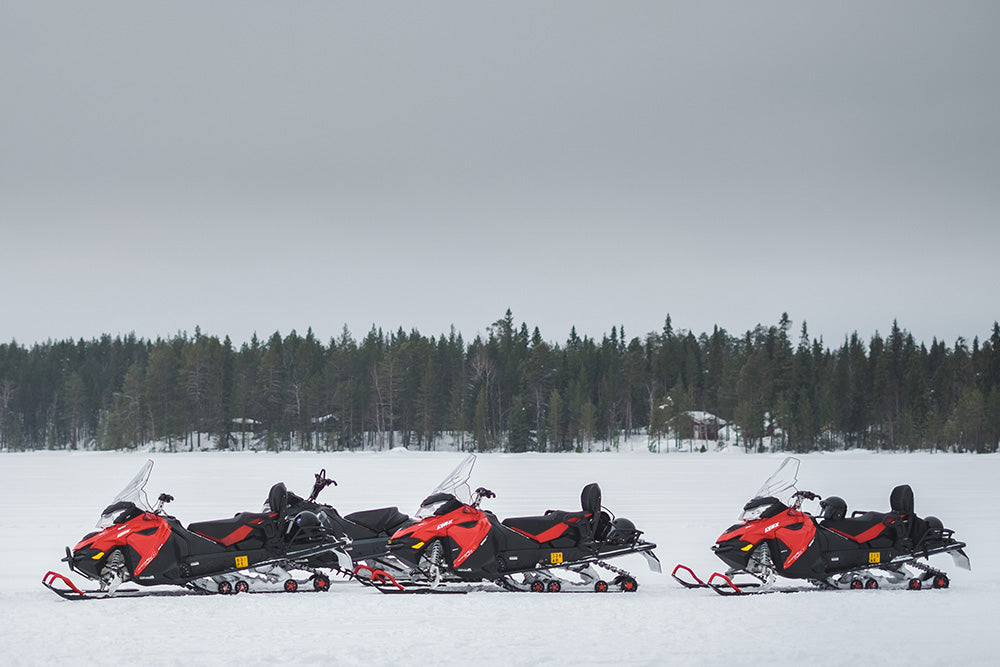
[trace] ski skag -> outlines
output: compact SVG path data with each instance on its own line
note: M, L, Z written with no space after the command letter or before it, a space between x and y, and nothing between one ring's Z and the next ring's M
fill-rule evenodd
M699 577L687 566L677 564L672 573L673 578L686 588L709 588L722 595L740 595L818 590L899 589L917 590L947 588L950 584L947 574L924 562L932 556L948 553L959 568L970 569L969 559L964 550L966 544L953 538L954 531L945 528L937 517L921 518L915 514L912 488L902 484L891 491L889 512L855 512L848 519L846 501L835 496L824 499L813 492L795 490L799 461L788 457L743 509L739 523L726 530L716 541L712 551L730 567L723 573L716 572L706 579ZM800 508L806 500L819 500L822 512L819 519ZM776 584L779 577L806 581L810 586L783 586ZM786 492L792 492L787 504L778 498Z
M144 491L153 463L149 461L103 512L96 531L85 536L71 549L67 547L65 561L71 570L99 584L98 590L85 590L73 584L69 577L50 571L43 578L43 585L62 597L75 600L160 595L163 591L122 588L127 581L143 587L169 585L179 587L177 593L293 592L307 586L318 591L329 590L330 580L324 569L351 569L351 560L345 551L348 540L331 532L313 511L288 512L288 493L283 483L273 485L263 512L242 512L231 518L191 523L186 527L162 508L174 499L168 494L160 494L156 507L150 508Z

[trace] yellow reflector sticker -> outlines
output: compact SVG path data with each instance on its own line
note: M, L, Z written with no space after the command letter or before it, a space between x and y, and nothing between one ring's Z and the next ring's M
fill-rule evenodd
M103 557L104 556L104 552L102 551L93 556L92 555L92 559L97 560Z
M563 552L552 552L550 558L550 564L561 564L563 561Z
M751 543L742 548L741 551L748 551L752 549L755 545Z
M420 542L412 546L413 549L419 549L423 547L424 546L424 542Z
M869 552L869 563L871 564L880 563L880 552Z
M248 567L248 556L236 556L235 559L235 566L238 568L243 568Z

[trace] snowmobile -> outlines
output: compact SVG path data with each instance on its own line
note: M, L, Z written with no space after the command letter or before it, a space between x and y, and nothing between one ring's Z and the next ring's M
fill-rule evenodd
M333 567L351 568L351 561L344 551L346 540L331 533L313 512L306 510L292 514L288 512L287 491L283 483L274 484L269 495L270 511L260 513L242 512L231 518L191 523L186 527L162 509L174 497L161 493L155 507L150 507L144 489L154 462L147 461L136 476L102 513L96 531L85 536L72 550L67 546L64 560L72 571L99 583L99 589L82 590L64 575L50 570L43 578L43 584L66 599L85 599L197 592L231 594L243 592L293 592L310 583L313 590L328 591L331 578L322 569ZM120 588L127 580L142 586L173 585L181 588L165 591Z
M326 477L325 467L314 475L315 479L311 493L308 498L304 499L291 492L287 494L289 511L293 514L302 511L310 511L316 514L320 521L331 534L345 538L348 542L345 550L354 563L365 563L372 567L391 566L382 562L381 557L388 553L387 541L396 531L415 522L410 517L399 511L398 507L387 507L360 511L341 516L336 509L317 500L319 493L329 485L337 486L337 482ZM353 571L353 567L347 570L348 575Z
M554 592L564 590L607 592L612 589L631 593L639 588L636 579L626 571L605 561L630 554L643 554L653 571L660 572L660 564L653 551L656 545L641 539L642 532L627 518L613 518L601 506L601 491L597 483L586 484L581 495L581 511L548 510L544 515L510 518L500 521L492 512L480 508L481 500L495 497L493 491L480 487L471 495L468 481L476 457L470 454L421 504L415 523L398 530L388 542L393 569L356 568L356 574L362 581L387 593L410 592L442 593L487 590ZM612 574L601 575L598 569Z
M966 544L953 538L954 531L943 527L941 520L931 515L921 519L914 512L914 496L910 485L899 485L890 492L890 512L856 511L848 518L846 501L834 495L825 499L814 492L796 490L799 460L789 456L743 508L739 523L727 529L712 547L715 554L729 566L725 573L714 572L706 582L685 565L677 565L672 572L674 579L688 588L708 587L723 595L826 589L901 589L948 588L948 575L926 563L931 555L949 553L959 568L970 569L969 559L963 550ZM801 508L804 501L819 501L821 511L819 519ZM784 587L775 585L778 577L805 580L806 586Z

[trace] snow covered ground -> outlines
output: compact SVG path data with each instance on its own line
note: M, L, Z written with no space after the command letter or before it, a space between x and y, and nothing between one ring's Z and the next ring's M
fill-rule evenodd
M665 573L652 574L641 557L619 560L641 583L636 595L479 593L462 596L387 596L348 582L335 582L331 593L152 598L75 602L62 600L42 587L40 578L49 568L69 574L60 560L65 548L91 530L100 511L149 457L156 462L146 491L153 497L164 490L177 498L169 510L185 523L259 509L271 484L280 480L303 496L321 466L339 483L320 497L344 512L396 504L407 514L461 460L462 454L395 451L380 453L206 453L184 454L57 453L0 454L0 660L3 665L80 664L323 664L564 665L568 664L691 665L995 664L994 630L1000 605L1000 520L1000 456L840 453L803 456L798 488L846 498L850 509L887 509L891 487L906 482L914 488L917 514L938 516L967 544L973 572L958 570L947 555L931 560L952 576L951 589L927 591L844 591L724 599L709 591L681 589L668 575L678 561L706 574L722 567L709 548L784 455L643 453L480 455L471 484L491 488L498 496L486 504L500 516L535 514L549 508L576 509L583 484L599 481L606 507L633 520L658 547Z

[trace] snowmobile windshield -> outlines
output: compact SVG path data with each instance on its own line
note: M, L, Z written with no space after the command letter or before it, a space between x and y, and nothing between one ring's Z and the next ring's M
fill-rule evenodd
M124 511L128 511L129 504L144 510L150 510L144 489L153 466L153 460L147 460L135 476L122 491L118 493L108 506L104 509L96 526L101 529L111 526Z
M441 508L443 503L447 501L449 496L464 504L471 504L472 500L471 489L468 484L476 458L474 454L470 454L425 498L416 514L416 518L425 518L433 515Z
M800 461L793 457L787 457L764 483L745 507L739 518L745 521L759 518L775 503L787 504L794 493Z

